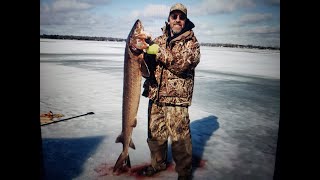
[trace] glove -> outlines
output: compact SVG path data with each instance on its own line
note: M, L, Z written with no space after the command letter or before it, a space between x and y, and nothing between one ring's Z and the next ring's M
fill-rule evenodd
M159 45L155 44L153 44L149 46L146 51L147 54L153 54L154 55L158 53L159 51Z

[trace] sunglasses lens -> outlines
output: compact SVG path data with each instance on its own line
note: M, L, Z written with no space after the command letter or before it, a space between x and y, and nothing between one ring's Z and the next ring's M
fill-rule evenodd
M183 14L180 15L174 14L170 16L172 17L172 19L176 20L178 17L179 15L180 20L185 20L186 18L187 17Z
M172 18L175 20L177 19L178 15L177 14L173 14Z

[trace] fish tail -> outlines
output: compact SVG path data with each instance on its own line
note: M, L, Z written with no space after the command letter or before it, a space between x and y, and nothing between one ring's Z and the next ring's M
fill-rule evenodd
M129 154L124 152L122 152L118 158L116 163L113 169L113 172L117 171L118 169L120 170L125 167L131 168L131 164Z

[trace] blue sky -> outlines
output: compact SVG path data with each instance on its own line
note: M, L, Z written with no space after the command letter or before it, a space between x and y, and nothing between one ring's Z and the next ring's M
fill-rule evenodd
M280 47L280 0L182 0L178 1L160 0L67 0L40 0L40 34L78 35L85 36L98 36L107 37L126 38L130 30L136 19L140 19L144 25L145 31L151 34L153 38L161 35L161 29L167 19L170 7L177 2L184 4L188 10L188 17L195 25L194 31L199 41L205 43L231 43L235 44Z

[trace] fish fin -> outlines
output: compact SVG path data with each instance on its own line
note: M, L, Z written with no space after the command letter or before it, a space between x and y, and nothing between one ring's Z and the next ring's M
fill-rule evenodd
M122 152L118 158L115 165L113 169L113 173L114 172L119 169L120 170L124 168L124 167L128 167L131 168L131 164L129 156L129 154L127 153Z
M131 164L129 154L128 155L128 156L125 162L125 163L127 167L131 168Z
M136 127L137 123L137 118L135 118L134 123L133 121L132 127Z
M129 147L133 148L134 150L135 148L135 146L132 140L132 137L130 140Z
M150 72L148 66L145 61L146 60L142 60L141 64L141 68L142 76L145 78L150 77Z
M123 143L123 137L122 133L117 137L115 142L118 143L120 142Z

